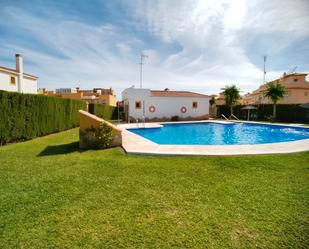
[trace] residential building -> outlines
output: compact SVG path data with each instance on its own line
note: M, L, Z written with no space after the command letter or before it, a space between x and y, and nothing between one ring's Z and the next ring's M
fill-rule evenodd
M78 88L60 88L55 91L49 91L45 89L40 89L38 93L50 96L54 96L71 99L82 100L83 100L88 104L92 103L105 104L112 106L116 106L116 96L113 89L111 88L107 89L101 88L95 88L91 90L81 90Z
M278 104L298 104L309 103L309 83L306 79L307 74L303 73L293 73L289 74L285 74L280 78L275 80L275 82L279 83L285 87L287 91L286 95L283 99L278 102ZM256 90L249 94L246 94L243 98L243 104L248 105L268 104L272 104L272 101L268 98L263 96L267 88L265 83Z
M215 101L215 102L217 106L224 105L225 105L225 100L223 92L220 92L218 96L216 96Z
M60 89L56 89L56 94L61 94L59 95L64 94L68 94L77 93L77 88L58 88Z
M226 105L225 104L225 100L224 93L222 92L220 92L218 96L217 95L215 100L216 102L216 106ZM242 98L237 101L237 105L242 105L244 104L243 99L243 97L240 97Z
M38 77L27 73L24 73L23 66L23 58L20 54L16 54L15 57L16 64L16 68L14 69L8 68L1 66L0 67L0 90L10 91L11 92L28 93L37 94L37 85Z
M132 118L137 119L145 119L168 118L175 116L182 118L205 118L209 116L209 104L210 96L202 94L186 91L171 91L167 89L162 91L130 87L126 89L122 92L122 100L123 100L125 116L127 120Z
M43 95L50 96L54 94L55 96L55 91L49 91L48 89L44 88L38 88L38 89L37 93Z

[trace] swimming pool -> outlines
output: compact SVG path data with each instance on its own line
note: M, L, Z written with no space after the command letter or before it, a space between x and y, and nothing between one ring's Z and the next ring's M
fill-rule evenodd
M283 142L293 141L305 139L309 139L309 129L304 127L297 127L274 125L251 123L231 123L200 122L196 123L163 124L163 127L157 128L149 128L127 129L130 131L160 145L238 145L263 144Z

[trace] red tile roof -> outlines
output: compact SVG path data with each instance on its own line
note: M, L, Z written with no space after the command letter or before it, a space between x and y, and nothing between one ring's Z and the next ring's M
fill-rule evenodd
M309 74L303 73L290 73L292 74L288 74L282 77L285 78L295 76L306 76Z
M204 97L202 98L210 97L210 96L202 94L186 91L174 91L166 90L168 91L156 90L151 90L151 92L150 96L155 97Z

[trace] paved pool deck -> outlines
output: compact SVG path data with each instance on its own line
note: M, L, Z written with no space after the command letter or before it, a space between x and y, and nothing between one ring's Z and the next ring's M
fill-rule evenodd
M309 139L297 140L297 141L249 145L159 145L143 137L126 130L129 128L150 128L159 127L163 124L174 123L180 123L211 122L227 124L232 122L231 121L211 120L204 120L200 121L170 122L127 124L122 124L117 126L122 129L122 148L128 153L137 154L160 155L178 155L195 156L218 155L242 155L265 154L276 154L300 152L309 150ZM272 125L286 126L293 127L301 127L298 125L292 124L287 125L279 123L271 124ZM270 123L252 122L247 122L249 123L268 124ZM246 122L244 121L234 121L237 122ZM305 126L301 126L305 128L309 128Z

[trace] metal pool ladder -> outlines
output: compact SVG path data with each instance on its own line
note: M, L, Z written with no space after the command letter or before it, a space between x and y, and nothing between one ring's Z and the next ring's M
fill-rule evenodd
M233 113L232 115L231 115L234 119L239 120Z
M226 120L230 120L223 114L220 115Z

